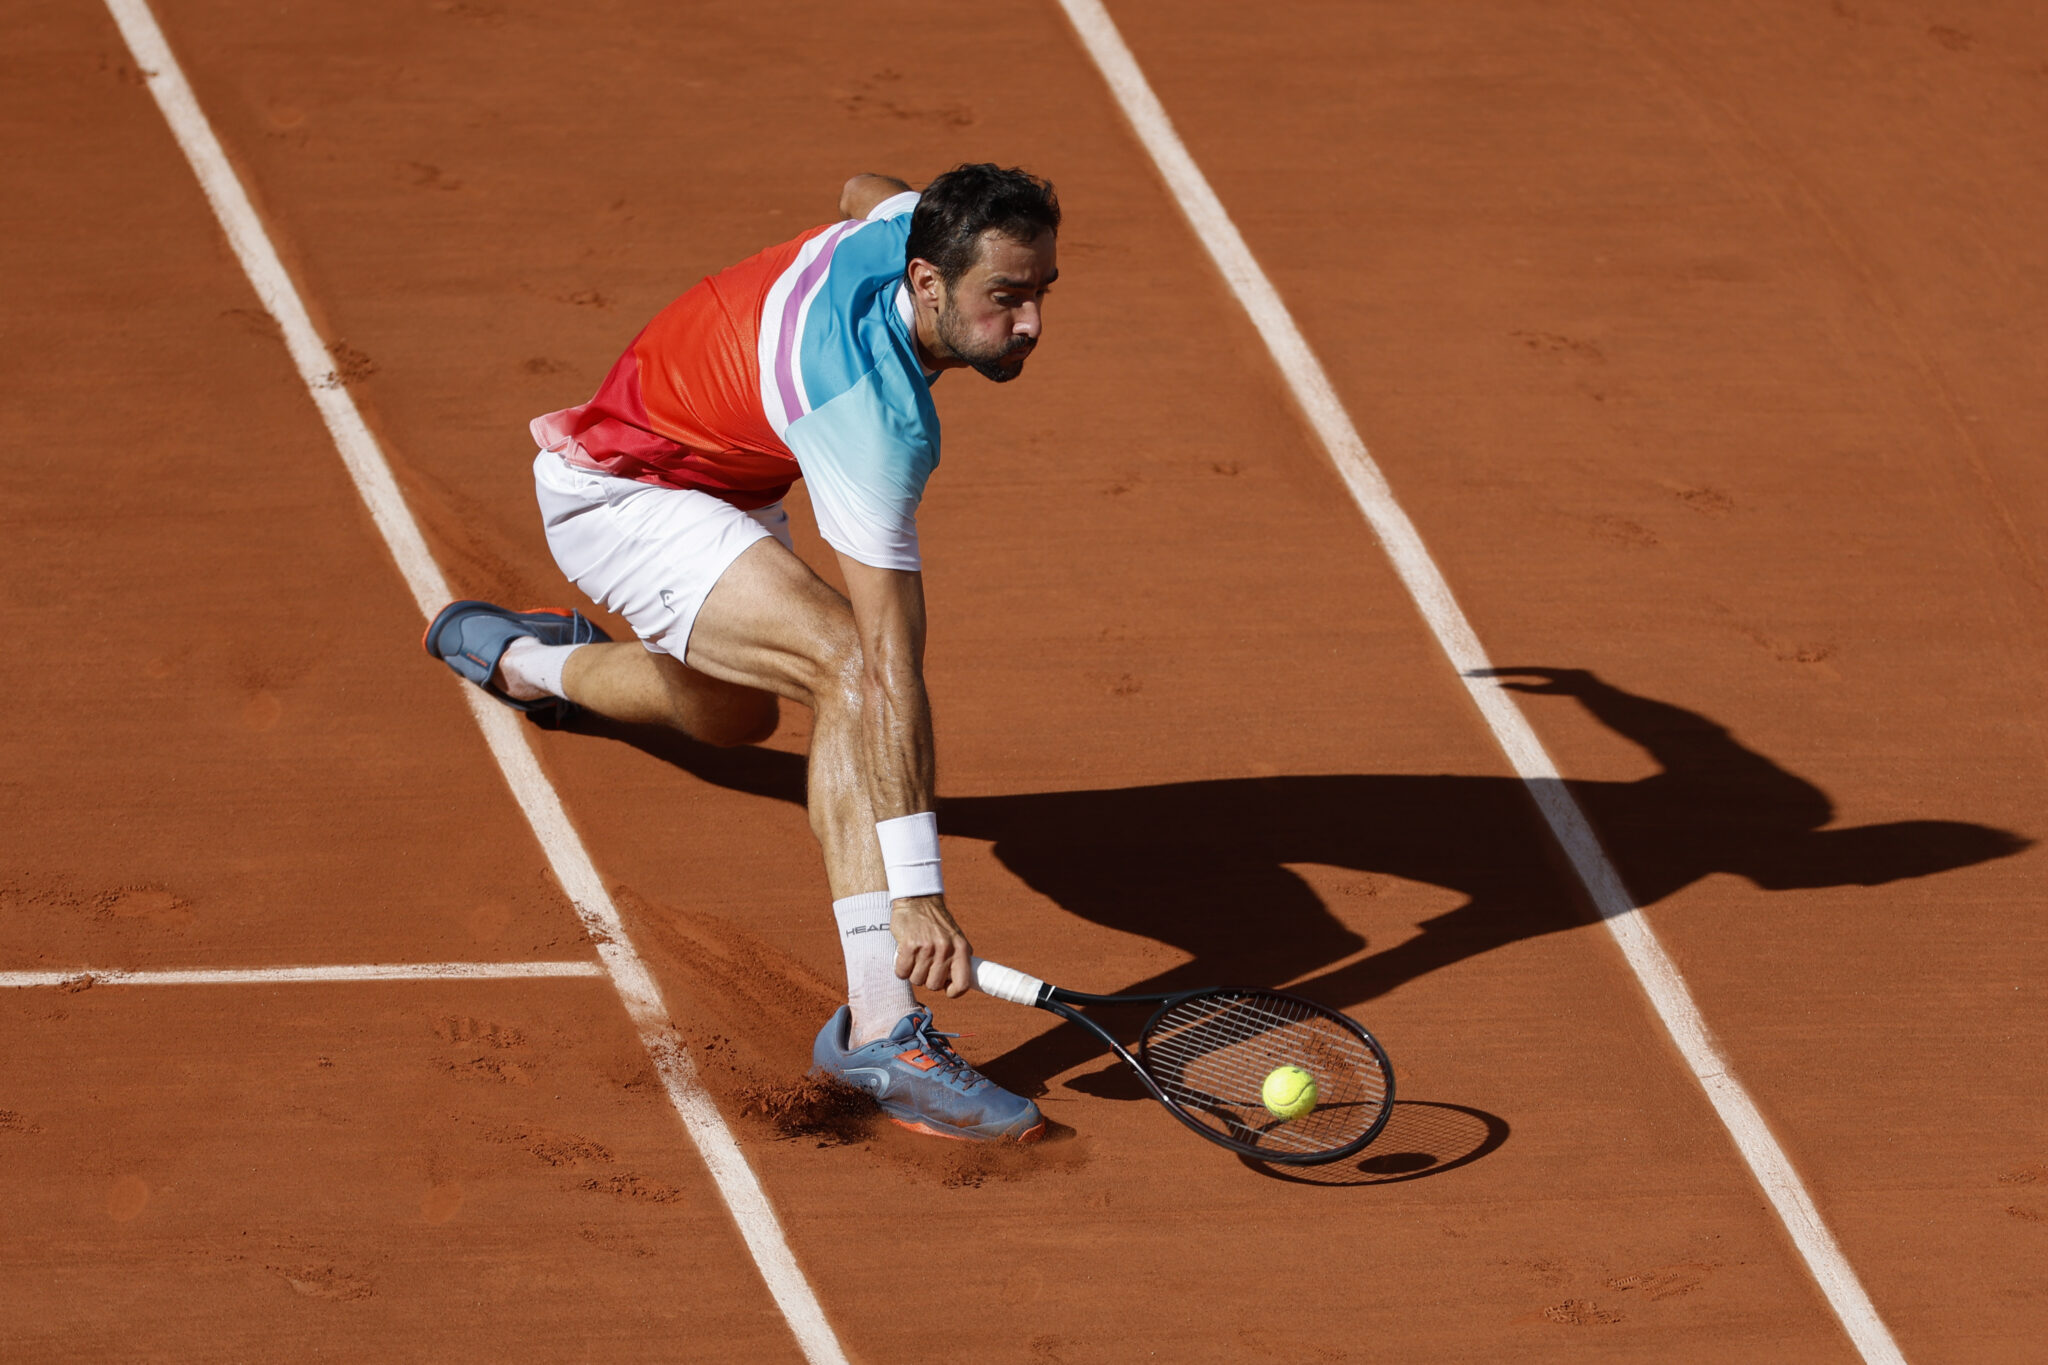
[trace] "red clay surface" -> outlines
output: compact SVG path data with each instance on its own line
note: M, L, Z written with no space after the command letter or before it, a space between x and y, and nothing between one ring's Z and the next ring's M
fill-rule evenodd
M999 1154L835 1122L793 1133L782 1107L841 976L799 795L800 712L765 750L722 755L622 734L542 734L538 747L760 1174L854 1360L1852 1360L1853 1352L1294 411L1265 355L1051 5L933 17L927 7L162 4L159 14L460 594L568 602L531 511L525 420L586 395L635 328L698 276L824 217L846 174L1020 161L1056 179L1069 216L1047 342L1018 385L944 384L949 451L923 516L953 897L983 952L1095 990L1167 978L1294 983L1361 1016L1396 1057L1403 1104L1364 1160L1281 1181L1199 1144L1038 1015L977 997L941 1017L1072 1136ZM1566 671L1526 705L1911 1361L2032 1360L2048 1313L2041 857L2044 567L2048 22L2019 5L1694 8L1118 4L1111 12L1331 374L1497 661ZM12 649L0 970L588 957L590 952L446 674L419 655L413 606L108 17L88 5L20 5L0 116L11 137L1 610ZM0 1355L9 1359L792 1360L798 1353L603 980L8 991L0 1066Z

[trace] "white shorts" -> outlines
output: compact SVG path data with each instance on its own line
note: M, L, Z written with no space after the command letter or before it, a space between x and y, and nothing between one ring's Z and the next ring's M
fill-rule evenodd
M536 490L548 544L560 568L590 599L627 620L647 648L683 660L695 618L712 588L735 559L758 541L771 536L792 549L787 516L780 502L748 513L703 491L667 488L571 466L559 455L542 450L534 462Z

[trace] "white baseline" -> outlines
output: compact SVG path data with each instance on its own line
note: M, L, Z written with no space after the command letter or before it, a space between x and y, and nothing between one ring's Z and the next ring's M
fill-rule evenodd
M171 985L225 985L559 978L588 978L608 975L596 961L533 961L529 962L455 962L212 968L25 970L0 971L0 988Z
M461 689L508 784L586 928L675 1108L715 1182L764 1281L806 1357L814 1365L843 1365L846 1357L811 1286L801 1271L769 1199L727 1125L698 1081L694 1061L674 1028L652 973L634 948L613 902L512 712L465 683ZM326 346L178 65L146 0L105 1L261 303L277 321L299 372L423 616L431 616L452 597L382 452L336 374Z
M1100 0L1059 1L1198 237L1259 331L1294 395L1421 613L1535 802L1676 1045L1756 1178L1855 1347L1870 1365L1904 1365L1904 1358L1759 1110L1721 1056L1682 977L1632 898L1532 728L1510 696L1481 675L1491 663L1411 521L1398 503L1293 318L1189 153Z

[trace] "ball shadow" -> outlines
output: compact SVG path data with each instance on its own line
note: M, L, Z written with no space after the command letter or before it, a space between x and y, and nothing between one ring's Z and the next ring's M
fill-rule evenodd
M1510 1135L1510 1125L1502 1118L1470 1106L1438 1101L1396 1100L1382 1132L1361 1155L1320 1166L1278 1165L1240 1156L1240 1163L1260 1174L1292 1183L1332 1186L1382 1185L1431 1178L1476 1162L1502 1147Z

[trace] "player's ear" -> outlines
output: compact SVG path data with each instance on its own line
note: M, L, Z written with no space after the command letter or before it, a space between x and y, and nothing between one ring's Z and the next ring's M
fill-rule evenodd
M908 263L906 272L912 293L916 299L935 309L942 304L944 292L944 283L941 274L933 264L922 258L912 258Z

